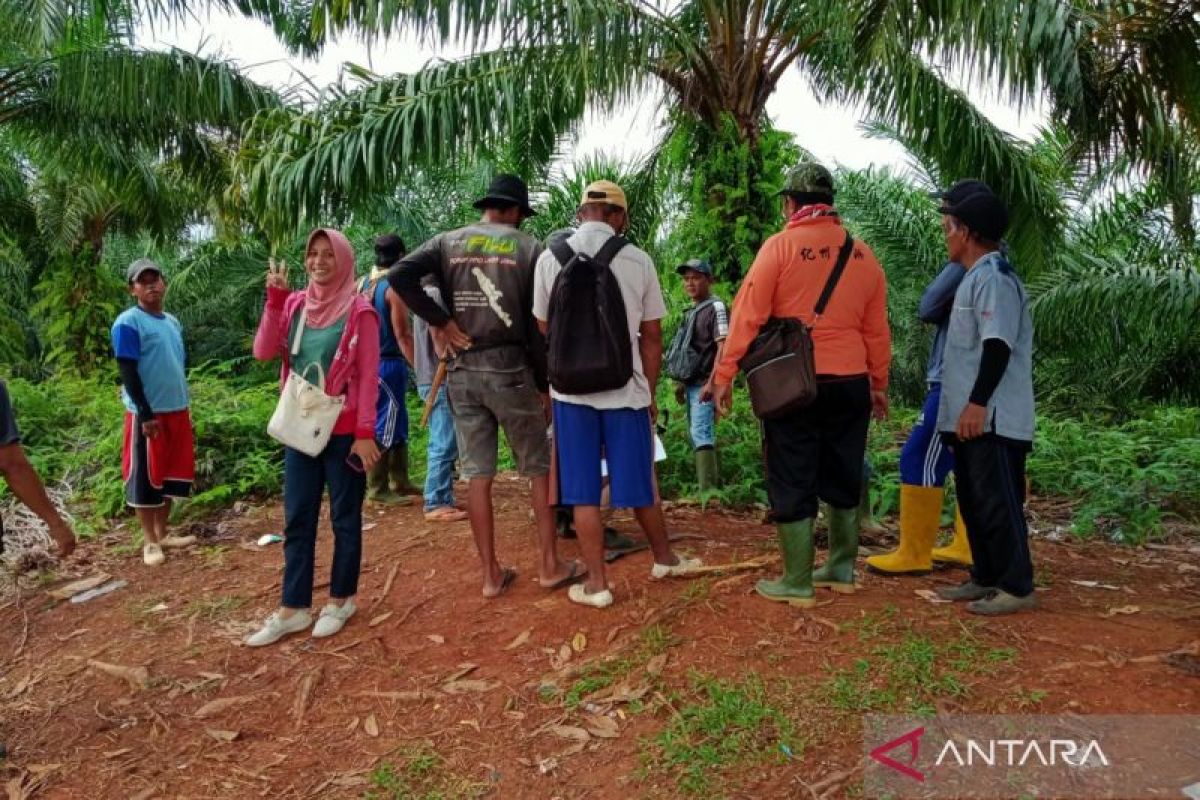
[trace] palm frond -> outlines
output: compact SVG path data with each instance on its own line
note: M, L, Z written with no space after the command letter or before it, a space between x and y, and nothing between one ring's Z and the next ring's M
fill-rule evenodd
M274 229L289 230L300 220L320 217L336 202L353 204L390 190L405 170L417 164L451 163L480 151L495 152L509 142L512 131L529 133L529 140L510 143L516 147L543 148L582 116L590 101L602 93L615 102L642 87L644 74L636 64L597 64L579 48L563 46L521 51L491 51L457 61L432 63L418 72L376 79L353 91L337 94L307 115L280 110L260 115L250 129L240 163L254 205Z

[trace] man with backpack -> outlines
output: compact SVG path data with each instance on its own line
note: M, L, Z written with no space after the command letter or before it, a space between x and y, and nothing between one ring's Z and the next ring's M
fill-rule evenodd
M533 311L541 329L548 334L548 371L552 395L560 502L574 507L574 521L587 570L584 583L570 586L570 600L601 609L613 603L606 579L601 515L601 456L607 460L612 505L633 509L654 554L653 578L684 574L700 562L673 554L655 491L652 423L658 412L654 397L662 356L661 320L666 310L654 264L646 253L620 236L628 227L628 205L623 189L609 181L597 181L585 188L576 217L581 224L571 237L553 239L537 262Z
M705 260L693 259L677 267L676 271L682 278L685 291L694 305L686 313L665 356L665 369L669 377L676 381L676 400L687 408L690 436L693 447L699 490L703 494L719 487L718 461L715 448L714 407L711 401L700 399L706 391L711 396L711 377L728 332L728 314L724 302L710 293L713 276L711 265Z
M389 270L388 281L413 312L435 328L449 349L445 387L454 418L462 476L468 480L468 516L484 572L483 593L488 599L500 596L516 579L516 570L501 566L496 557L491 489L497 466L499 428L503 428L520 473L529 479L540 553L539 583L547 589L558 588L580 577L581 565L559 561L553 515L548 504L550 451L547 439L548 405L544 341L531 315L535 262L543 247L518 227L533 214L526 185L517 175L499 175L492 181L485 196L473 204L483 212L481 221L434 237ZM423 281L429 276L428 285L437 289L447 309L426 293Z
M375 437L381 452L380 458L368 477L367 498L378 502L402 505L412 502L408 496L419 493L410 480L407 442L408 436L408 419L405 401L408 385L408 365L414 362L414 336L409 324L407 307L386 280L387 271L406 253L403 240L395 234L384 234L374 242L375 266L359 283L358 290L374 307L380 318L379 390Z

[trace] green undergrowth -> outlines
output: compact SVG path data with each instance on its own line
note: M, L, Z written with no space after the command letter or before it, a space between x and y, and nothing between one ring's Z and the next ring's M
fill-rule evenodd
M1073 534L1136 543L1162 535L1164 531L1200 529L1200 407L1143 406L1134 417L1115 422L1099 418L1039 417L1036 445L1027 468L1035 495L1068 497ZM70 505L85 530L124 512L120 467L123 411L114 379L83 379L62 374L40 383L12 378L9 388L29 455L48 484L71 487ZM282 448L266 434L266 425L277 400L277 375L274 364L236 375L229 365L211 364L192 369L189 376L197 441L197 479L194 498L179 507L183 515L199 515L241 499L265 498L278 493L282 485ZM738 386L733 414L717 423L717 437L724 486L704 499L735 507L766 503L760 433L743 388ZM872 424L868 456L873 471L872 502L877 517L895 513L898 507L900 450L917 414L913 409L895 408L889 421ZM693 457L688 440L686 410L675 402L669 381L663 381L658 395L668 459L657 466L663 496L697 498ZM413 392L408 395L410 471L417 481L424 474L427 433L418 423L422 403ZM500 469L513 468L511 452L501 439ZM952 483L943 513L948 524L953 510Z

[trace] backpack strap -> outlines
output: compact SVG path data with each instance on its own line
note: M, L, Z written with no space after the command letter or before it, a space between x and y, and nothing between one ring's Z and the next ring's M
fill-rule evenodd
M554 256L561 266L566 266L576 254L574 250L567 244L566 237L556 237L549 242L550 249Z
M853 249L854 240L847 232L845 240L839 251L838 258L814 309L813 325L823 313L832 294L844 271Z
M592 260L606 267L611 265L612 261L616 256L629 242L625 237L615 235L609 239L593 257Z

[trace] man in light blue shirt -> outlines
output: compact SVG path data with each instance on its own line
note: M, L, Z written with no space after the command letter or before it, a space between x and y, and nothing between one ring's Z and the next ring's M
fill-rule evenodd
M1035 604L1032 566L1024 511L1026 455L1032 448L1034 429L1034 402L1032 378L1033 330L1025 288L998 246L1009 221L1006 207L988 186L977 181L962 181L936 197L941 199L942 226L951 260L959 262L968 270L956 292L946 337L937 428L954 452L956 486L974 563L969 582L938 592L946 599L971 601L968 610L985 615L1007 614L1030 608Z
M126 270L129 292L138 303L120 314L111 328L111 340L122 383L122 397L126 408L122 468L127 504L135 509L144 534L143 561L154 567L164 562L163 548L182 547L195 543L195 536L167 535L167 525L173 499L189 497L195 473L194 446L181 326L177 319L163 310L167 286L160 266L148 259L137 259Z

